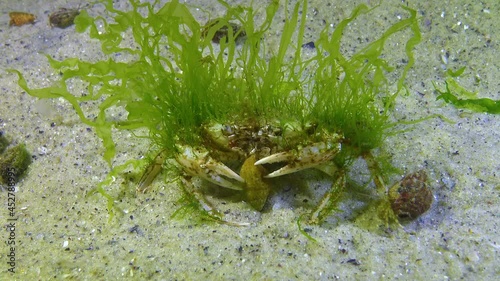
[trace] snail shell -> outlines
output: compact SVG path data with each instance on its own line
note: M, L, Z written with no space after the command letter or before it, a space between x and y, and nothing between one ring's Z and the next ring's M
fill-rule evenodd
M389 198L391 205L391 207L396 215L401 219L414 219L427 211L430 207L433 201L433 195L427 184L427 174L422 170L417 172L406 175L402 180L389 189Z
M81 12L77 9L61 8L54 12L49 15L49 23L51 27L56 27L64 29L74 24L74 20L80 13Z
M36 20L36 16L32 14L23 12L10 12L9 14L10 20L9 25L12 26L21 26L27 24L34 24L35 20Z

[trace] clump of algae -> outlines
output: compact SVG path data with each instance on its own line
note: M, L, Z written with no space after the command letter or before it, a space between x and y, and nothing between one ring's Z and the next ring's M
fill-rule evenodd
M482 112L492 114L500 114L500 100L496 100L488 98L477 98L477 92L472 92L466 89L457 82L454 78L461 76L465 70L465 66L454 72L449 69L446 73L447 77L445 81L445 89L441 90L435 83L434 86L435 90L439 93L437 100L441 99L447 103L450 103L457 108L463 109L467 109L474 112Z
M11 148L0 154L0 183L7 185L12 185L18 182L19 180L25 173L31 163L31 155L22 143Z
M7 138L3 133L3 132L0 131L0 154L4 152L7 147L9 146L10 142Z
M98 39L108 59L94 62L73 58L57 61L46 55L52 67L63 76L53 86L41 89L30 88L21 73L15 70L19 77L19 84L28 94L40 98L64 98L72 105L83 123L94 127L105 148L104 158L110 165L116 153L111 129L128 130L147 128L153 151L162 151L167 159L174 158L179 143L195 146L201 144L200 131L201 124L254 119L317 124L318 130L343 134L344 140L342 152L333 160L340 168L347 167L352 160L382 146L389 129L394 125L390 119L390 109L399 92L404 89L404 81L407 72L414 62L412 50L421 39L415 10L403 7L410 16L394 24L379 38L348 58L340 50L342 35L348 24L371 9L364 5L358 6L349 17L339 23L332 33L327 25L316 42L317 52L312 58L303 59L301 47L305 32L306 14L307 1L300 1L289 10L285 3L286 18L277 50L266 50L265 37L275 18L280 5L278 0L272 1L261 11L246 6L232 6L223 1L219 1L226 9L225 14L210 25L201 26L187 6L175 0L162 5L130 0L131 10L124 11L114 8L112 0L102 1L108 16L91 17L84 9L75 20L76 30L81 33L88 30L91 38ZM393 70L381 56L387 39L403 30L411 30L413 34L404 45L408 63L399 79L395 93L387 91L390 86L385 74ZM93 192L99 192L108 199L108 208L112 213L114 197L103 188L111 183L111 179L131 165L137 169L145 161L131 160L124 164L113 168L107 177ZM67 82L76 78L86 84L89 92L84 95L77 95L68 91ZM86 101L98 101L99 113L95 119L89 119L79 104ZM106 110L118 106L127 112L125 120L110 119ZM227 31L226 39L215 45L211 38L224 27ZM113 61L113 55L126 53L134 57L129 62ZM121 42L126 34L132 35L135 47L124 47ZM232 26L237 23L245 33L245 41L237 40L241 35ZM260 24L255 21L260 11L265 14ZM379 164L379 171L382 175L388 168Z

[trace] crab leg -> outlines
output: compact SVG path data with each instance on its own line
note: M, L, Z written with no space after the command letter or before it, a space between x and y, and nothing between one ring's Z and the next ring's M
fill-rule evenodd
M239 175L222 163L215 160L208 155L208 151L196 151L192 147L186 146L180 147L181 153L176 158L177 162L184 167L185 171L192 175L201 177L202 178L217 185L227 188L237 190L243 190L242 184L245 181Z
M333 158L341 149L341 144L338 142L319 142L300 148L289 151L277 153L263 158L255 162L255 165L269 164L283 162L287 162L288 164L281 168L264 176L270 178L276 177L296 172L302 170L318 166L327 162Z
M162 150L148 166L142 176L139 182L137 189L138 192L145 192L146 190L153 181L161 171L162 170L162 166L165 161L167 157L167 155L166 150Z
M203 214L206 215L204 218L216 221L217 222L235 226L249 226L249 223L239 222L235 222L227 221L223 219L223 214L217 211L217 210L205 197L192 183L191 180L185 177L181 177L181 184L184 190L188 196L192 197L193 200L196 200L200 207ZM182 210L182 208L173 213L172 217Z
M340 198L345 187L345 183L346 179L345 176L345 172L339 172L336 179L333 183L329 191L327 191L316 208L311 214L309 222L313 224L317 224L321 223L332 210L334 210Z

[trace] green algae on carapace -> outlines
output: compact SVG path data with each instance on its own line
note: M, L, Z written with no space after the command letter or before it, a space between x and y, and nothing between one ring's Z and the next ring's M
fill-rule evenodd
M160 152L143 177L144 189L163 168L199 176L216 183L225 183L221 178L230 174L236 187L239 181L257 189L256 193L249 192L248 199L261 209L269 193L266 177L284 174L247 166L286 161L283 168L293 171L313 167L318 168L332 177L332 186L308 217L311 223L320 223L334 210L344 191L350 166L359 156L369 160L373 179L381 196L385 196L388 173L394 170L386 161L376 161L387 156L379 151L395 124L391 119L391 110L399 92L405 89L404 82L408 69L414 64L413 49L421 40L416 11L402 6L409 16L390 27L376 40L348 57L341 52L341 38L349 23L373 10L361 4L332 31L327 24L315 42L316 54L304 60L302 50L306 24L307 1L300 1L291 7L285 2L285 19L278 47L270 52L265 39L280 9L280 1L271 1L263 11L244 6L232 6L220 0L227 12L216 21L202 26L191 12L188 6L176 0L162 5L130 0L131 10L124 11L116 9L111 0L103 1L109 17L91 17L84 9L75 20L76 30L82 32L89 30L90 37L101 41L103 53L111 58L91 63L74 57L59 62L47 55L50 65L58 72L62 73L61 80L51 87L40 89L30 88L21 73L17 71L20 86L31 95L40 98L64 98L74 107L82 122L94 128L105 148L104 158L110 165L116 153L112 130L148 129L152 156ZM408 31L413 35L403 44L406 64L392 92L386 74L394 69L382 57L386 40L401 31ZM108 208L112 213L115 197L107 187L115 177L132 166L136 169L146 165L147 160L131 160L124 164L114 167L106 179L89 193L100 193L108 199ZM258 128L254 131L240 130L254 147L244 148L241 143L235 144L234 139L243 139L243 135L225 134L224 145L214 149L214 140L206 137L206 129L213 124L219 124L223 133L230 128ZM196 188L190 186L189 177L180 177L179 183L198 207L213 220L223 221ZM237 166L243 166L241 175L226 167L220 151L244 151ZM76 78L87 85L89 92L83 96L71 93L65 83ZM79 105L86 100L100 103L96 119L89 119ZM126 111L125 119L108 118L107 109L118 107ZM126 63L112 60L113 54L127 53L135 57ZM135 47L122 46L123 37L130 33L135 41ZM222 33L216 49L212 38ZM263 16L259 26L254 19Z

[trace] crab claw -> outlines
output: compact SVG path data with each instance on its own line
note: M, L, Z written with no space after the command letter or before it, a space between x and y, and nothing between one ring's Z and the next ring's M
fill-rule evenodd
M225 165L222 163L215 160L209 156L207 151L196 151L192 147L186 146L181 147L181 153L176 158L177 162L184 167L184 170L191 175L198 176L217 185L227 188L237 190L243 190L242 183L244 183L244 179Z
M283 162L287 162L287 165L265 176L267 178L272 178L292 173L324 164L330 160L341 150L341 143L337 141L335 142L319 142L293 150L277 153L263 158L255 162L255 165L269 164Z

